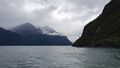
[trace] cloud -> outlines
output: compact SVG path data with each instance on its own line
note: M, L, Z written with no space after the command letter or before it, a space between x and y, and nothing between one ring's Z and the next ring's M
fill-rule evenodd
M80 36L82 34L83 28L87 23L98 16L102 11L104 7L110 0L11 0L0 0L0 26L1 26L8 29L9 28L13 27L20 24L27 22L31 22L33 24L38 27L41 26L47 26L51 27L58 32L59 32L67 36Z

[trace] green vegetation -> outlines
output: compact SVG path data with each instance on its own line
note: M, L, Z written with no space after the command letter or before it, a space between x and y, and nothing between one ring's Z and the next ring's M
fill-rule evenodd
M104 9L102 14L96 19L85 26L82 36L72 45L74 46L81 46L96 47L119 47L120 45L120 1L118 0L113 0L108 4L106 5Z

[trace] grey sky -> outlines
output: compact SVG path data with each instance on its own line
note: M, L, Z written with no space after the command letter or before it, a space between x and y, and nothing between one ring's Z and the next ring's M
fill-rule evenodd
M38 27L41 26L48 26L65 35L70 36L74 38L77 36L80 36L82 32L82 30L85 24L86 24L90 21L95 18L102 12L103 8L110 0L0 0L0 26L5 27L3 28L8 28L16 26L26 22L30 22L36 26Z

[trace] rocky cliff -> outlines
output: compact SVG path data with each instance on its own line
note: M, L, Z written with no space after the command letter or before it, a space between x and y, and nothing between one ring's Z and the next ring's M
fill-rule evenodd
M91 22L84 27L84 30L82 36L72 45L75 46L80 46L95 47L120 47L120 0L110 0L112 1L108 3L105 7L101 15Z

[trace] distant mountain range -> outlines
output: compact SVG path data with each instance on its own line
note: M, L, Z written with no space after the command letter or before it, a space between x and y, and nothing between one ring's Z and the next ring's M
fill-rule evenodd
M20 25L13 28L9 30L6 30L2 28L0 28L0 44L3 45L68 45L72 44L68 39L66 36L58 35L60 34L51 28L49 27L43 27L37 28L30 23L26 23L21 25Z

